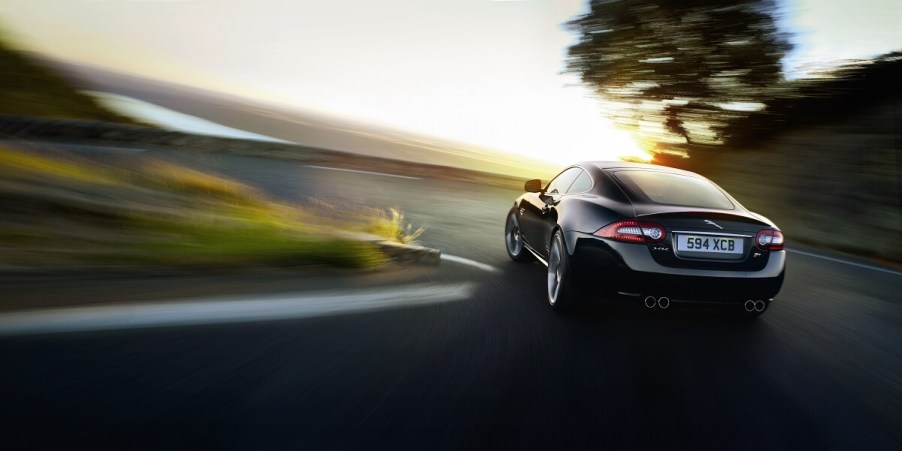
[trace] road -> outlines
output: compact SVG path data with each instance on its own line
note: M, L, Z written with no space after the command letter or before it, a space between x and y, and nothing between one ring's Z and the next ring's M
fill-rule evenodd
M503 218L517 192L458 182L415 179L305 166L289 162L236 156L179 154L174 157L244 180L283 200L322 198L340 207L363 204L401 208L413 224L429 226L421 241L446 253L489 266L478 267L450 261L414 282L467 287L466 296L371 310L216 324L123 328L75 333L13 335L0 338L0 385L6 388L0 408L0 441L6 449L88 448L321 449L499 449L900 449L902 445L902 284L902 273L802 247L790 252L785 287L765 316L748 323L697 310L650 313L637 304L597 302L572 315L556 315L543 303L544 273L540 264L517 264L507 260L502 241Z

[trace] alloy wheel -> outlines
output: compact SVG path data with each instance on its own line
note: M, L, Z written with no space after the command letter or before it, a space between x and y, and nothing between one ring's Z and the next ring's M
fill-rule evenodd
M557 302L560 291L562 275L561 254L561 250L558 239L553 240L549 254L548 268L547 285L550 305L554 305Z
M514 256L520 255L523 250L523 244L518 221L514 213L511 213L508 218L506 243L508 252Z

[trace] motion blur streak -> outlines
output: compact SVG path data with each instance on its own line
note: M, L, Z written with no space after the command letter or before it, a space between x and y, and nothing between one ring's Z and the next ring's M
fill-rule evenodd
M147 327L245 322L269 320L305 318L353 312L368 311L410 305L422 305L462 300L471 297L473 284L455 285L424 285L389 289L362 293L334 292L306 295L278 296L237 299L233 298L210 299L191 302L72 308L19 312L0 315L0 336L121 329Z
M382 173L370 171L355 170L314 165L307 165L307 167L318 169L330 170L348 172L363 174L374 175L407 179L417 180L420 178L416 177Z
M811 257L818 258L830 261L849 265L895 275L902 276L902 272L884 268L876 267L876 266L857 263L846 260L838 259L793 249L788 249L788 252L795 253Z

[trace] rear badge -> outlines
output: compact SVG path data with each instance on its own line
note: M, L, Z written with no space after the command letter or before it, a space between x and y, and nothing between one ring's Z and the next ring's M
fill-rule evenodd
M723 227L722 227L716 223L710 220L704 220L704 223L711 225L718 228L718 229L723 230Z

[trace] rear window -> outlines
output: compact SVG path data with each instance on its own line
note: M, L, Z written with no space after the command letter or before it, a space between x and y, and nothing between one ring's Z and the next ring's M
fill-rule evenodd
M735 207L728 197L712 183L705 179L690 176L653 171L633 170L615 171L614 176L623 185L635 194L657 204L715 209L726 209L731 210Z

